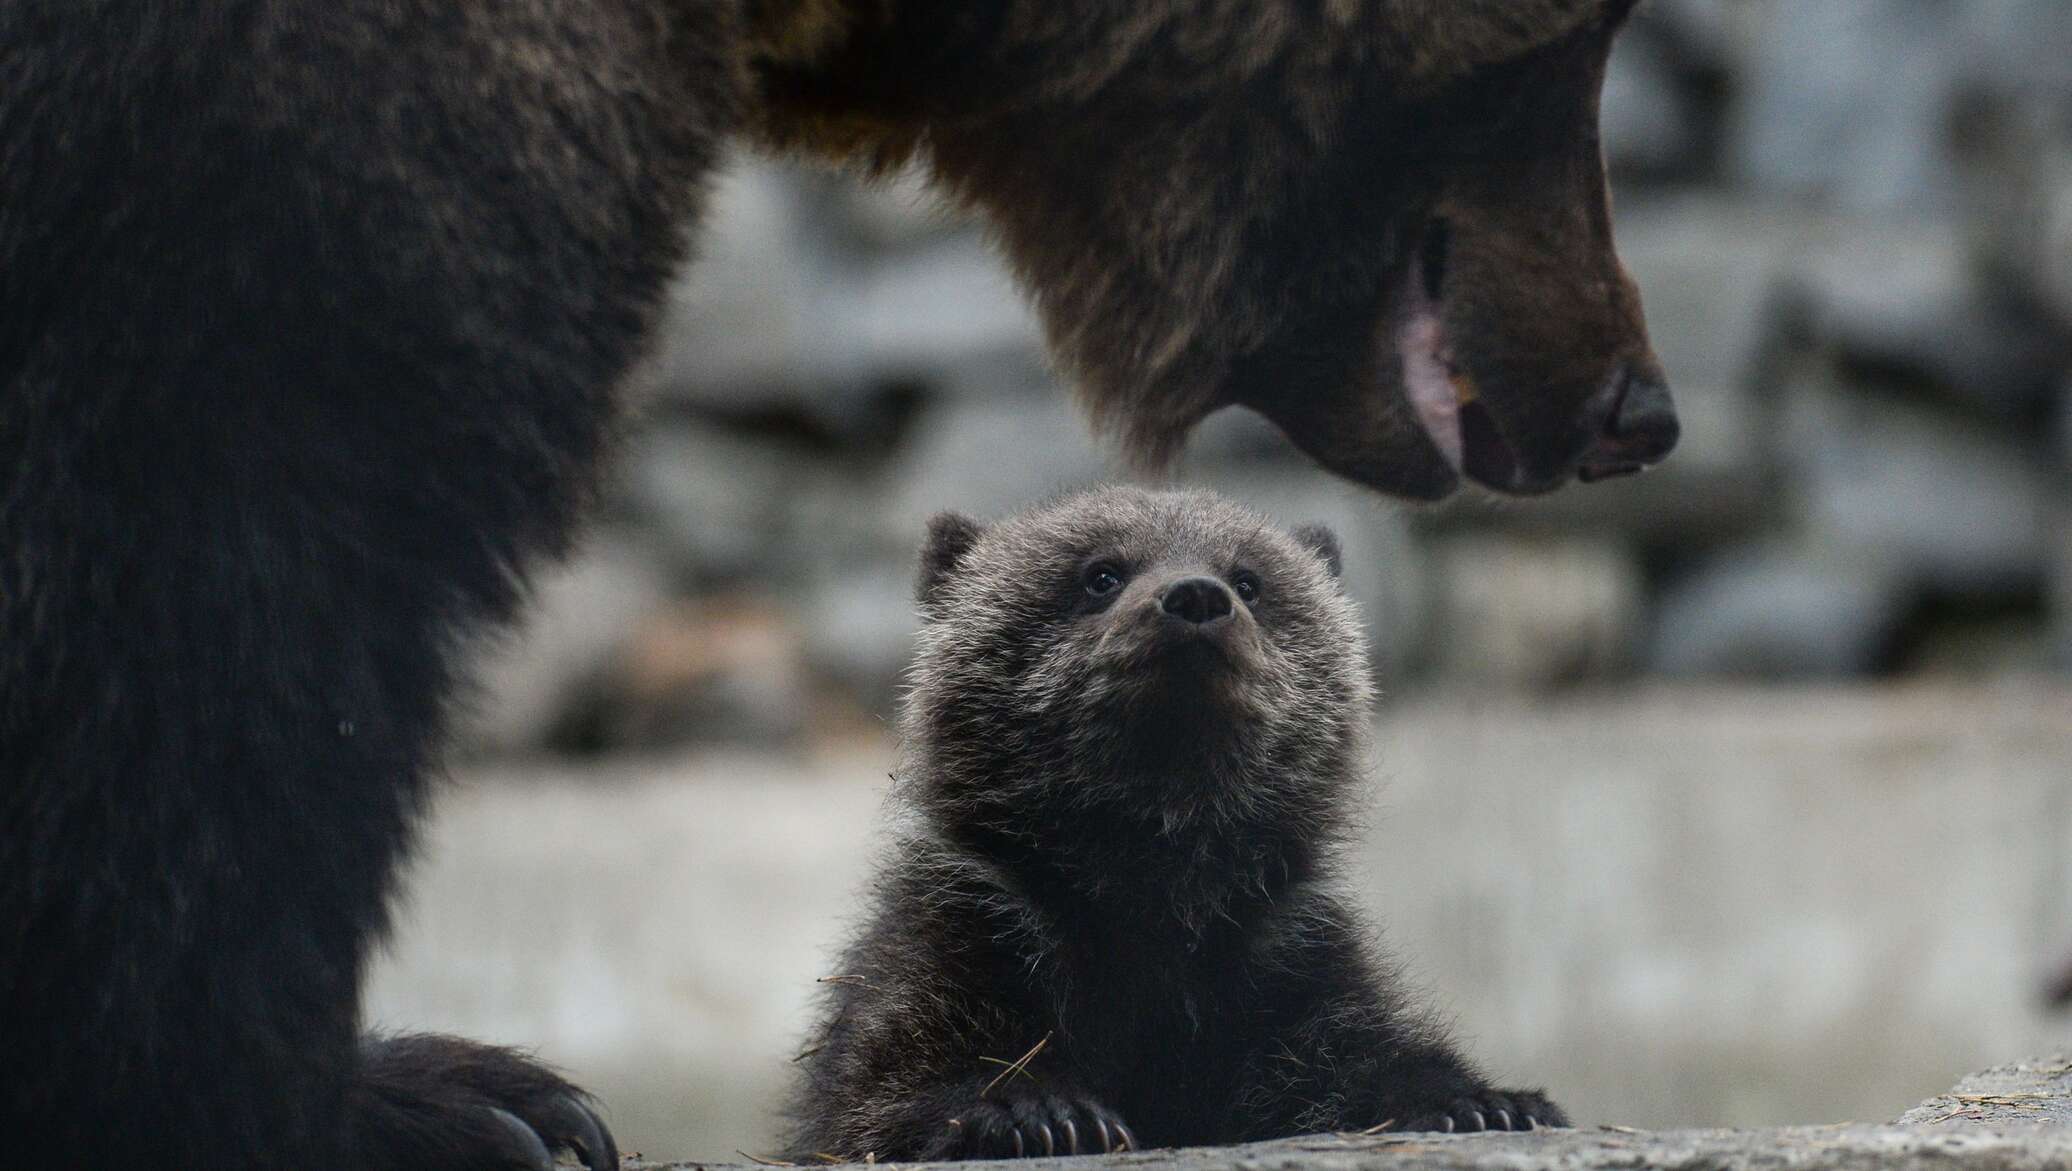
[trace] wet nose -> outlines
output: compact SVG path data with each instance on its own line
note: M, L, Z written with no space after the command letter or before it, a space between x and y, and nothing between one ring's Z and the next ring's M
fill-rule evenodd
M1666 457L1678 442L1680 426L1664 376L1652 363L1622 365L1603 392L1607 397L1600 434L1578 467L1578 479L1587 482L1638 472Z
M1198 576L1181 579L1167 586L1160 597L1161 609L1166 613L1189 623L1204 625L1229 617L1233 611L1232 598L1223 583L1212 577Z

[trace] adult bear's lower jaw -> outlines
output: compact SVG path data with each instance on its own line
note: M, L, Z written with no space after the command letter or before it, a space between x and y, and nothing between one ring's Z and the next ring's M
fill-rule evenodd
M1328 396L1310 405L1240 400L1270 420L1308 457L1337 476L1392 497L1417 502L1438 502L1452 495L1463 483L1463 476L1419 422L1410 403L1399 389L1390 395L1370 387L1352 407Z

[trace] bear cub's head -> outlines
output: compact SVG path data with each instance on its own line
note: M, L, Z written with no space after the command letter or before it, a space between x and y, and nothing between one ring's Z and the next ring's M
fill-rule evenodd
M1039 833L1053 817L1094 810L1168 831L1204 822L1263 830L1278 821L1324 816L1356 769L1371 691L1364 637L1340 582L1338 540L1321 526L1284 531L1263 517L1208 493L1109 488L1069 497L990 527L952 512L931 521L918 586L925 622L912 678L904 730L926 801L1021 833Z

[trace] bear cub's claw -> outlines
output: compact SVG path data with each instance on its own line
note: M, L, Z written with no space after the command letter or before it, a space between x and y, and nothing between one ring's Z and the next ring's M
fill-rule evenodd
M1115 1114L1087 1097L1032 1093L1004 1100L982 1099L946 1121L939 1158L1001 1158L1108 1153L1139 1148L1134 1135Z
M1563 1111L1540 1092L1523 1090L1492 1090L1454 1100L1438 1112L1417 1116L1391 1130L1453 1132L1513 1131L1520 1132L1553 1127L1568 1127L1569 1120Z

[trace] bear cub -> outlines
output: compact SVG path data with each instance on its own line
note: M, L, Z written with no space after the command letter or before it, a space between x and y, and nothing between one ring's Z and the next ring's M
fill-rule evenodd
M875 883L873 912L829 981L824 1014L800 1061L792 1155L899 1161L1100 1152L1137 1147L1228 1143L1327 1130L1524 1130L1568 1121L1541 1092L1493 1087L1403 995L1336 880L1334 860L1360 773L1371 691L1363 633L1340 584L1337 539L1317 526L1288 532L1215 495L1110 488L1071 497L990 527L948 512L931 521L918 588L925 621L904 717L903 829Z

